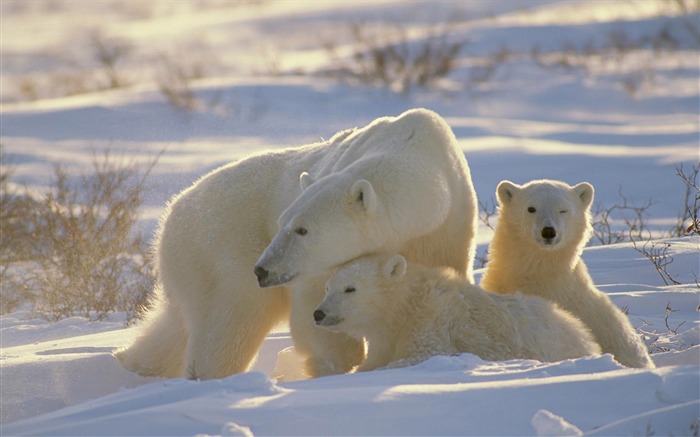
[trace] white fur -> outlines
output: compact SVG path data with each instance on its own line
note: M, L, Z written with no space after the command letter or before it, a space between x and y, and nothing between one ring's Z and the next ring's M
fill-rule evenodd
M319 326L357 338L366 338L368 350L367 360L356 369L362 371L389 366L393 367L414 364L438 354L455 354L469 352L488 360L502 360L519 358L555 361L600 353L600 349L581 322L552 303L540 298L517 294L508 296L489 293L470 283L449 268L432 268L406 261L401 255L374 255L355 260L342 267L329 279L325 298L314 313L314 318Z
M498 293L512 293L518 291L526 294L540 296L555 302L576 316L586 324L605 353L611 353L621 364L632 367L653 367L648 351L635 332L627 317L610 301L609 297L596 288L580 255L590 237L591 227L590 207L593 201L594 189L590 184L584 182L572 187L562 182L538 179L521 186L505 180L498 185L499 217L494 236L489 249L489 261L481 284L485 289ZM543 237L551 235L553 229L555 236L549 239ZM552 228L544 232L545 227Z
M141 325L141 335L130 347L116 354L126 368L148 375L214 378L248 370L265 335L277 324L289 320L296 349L308 357L307 372L312 376L345 372L364 358L364 346L355 339L315 328L311 315L323 296L323 287L330 268L362 254L381 249L393 250L428 265L452 267L471 280L477 212L476 199L467 163L449 127L436 113L417 108L396 117L379 118L364 128L342 131L326 142L260 154L214 170L174 198L161 224L155 248L160 286L154 309ZM270 272L260 288L253 269L257 265L257 272Z

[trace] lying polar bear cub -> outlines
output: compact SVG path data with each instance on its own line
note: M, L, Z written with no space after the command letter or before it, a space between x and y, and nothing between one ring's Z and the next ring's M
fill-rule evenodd
M402 255L373 255L354 260L340 267L326 283L326 296L313 314L316 325L360 339L365 338L368 344L367 358L356 370L365 371L387 366L397 367L415 364L434 356L470 352L486 360L502 360L518 358L551 361L600 354L600 349L590 333L579 320L550 302L540 298L517 294L511 295L491 294L469 283L449 268L431 268L408 262Z

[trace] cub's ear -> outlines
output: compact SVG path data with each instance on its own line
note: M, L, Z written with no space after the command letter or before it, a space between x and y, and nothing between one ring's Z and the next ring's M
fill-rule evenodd
M367 180L361 179L354 183L351 188L350 194L353 201L360 205L367 214L373 214L376 209L377 203L377 196L371 183Z
M497 187L496 193L500 204L503 205L508 204L520 190L521 188L520 186L511 182L507 180L504 180L499 183Z
M383 273L386 278L391 279L399 279L405 275L407 267L407 263L405 258L401 255L397 254L389 258L384 264L383 269Z
M586 182L582 182L573 187L573 190L576 194L586 209L590 207L593 201L594 195L594 187L590 183Z
M302 172L299 177L299 181L300 185L302 191L305 191L313 182L314 184L314 179L312 178L308 172Z

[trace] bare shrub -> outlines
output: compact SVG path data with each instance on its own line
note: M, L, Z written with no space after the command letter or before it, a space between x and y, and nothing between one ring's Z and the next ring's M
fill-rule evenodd
M700 2L697 0L661 0L672 13L677 11L683 14L691 14L695 12L700 11Z
M0 314L7 314L15 311L24 304L31 304L31 297L27 291L27 285L23 280L21 275L11 265L4 262L0 266L0 282L2 290L0 298Z
M495 225L491 223L491 220L495 218L497 214L497 206L495 201L492 197L489 201L478 200L478 212L479 210L478 218L485 226L492 230L495 230ZM488 262L488 247L487 247L482 257L477 253L474 263L477 268L484 268Z
M197 72L176 61L174 57L162 55L160 61L161 67L157 75L156 80L160 91L170 105L179 110L188 111L194 111L200 107L200 103L191 86L191 81L198 76Z
M604 207L598 203L592 212L593 218L592 226L593 228L593 241L601 245L607 245L614 244L634 239L641 240L644 232L647 231L646 219L648 215L648 210L654 203L650 200L640 205L636 205L628 200L620 189L619 194L621 202L611 206Z
M3 238L13 239L17 236L30 236L25 248L18 249L16 244L9 245L7 250L3 244L3 262L24 259L31 264L31 268L23 268L15 263L21 272L22 288L20 292L24 299L32 302L39 313L52 321L78 315L94 320L101 320L112 311L125 311L128 318L134 317L144 304L153 284L152 275L147 258L147 245L143 238L133 232L147 176L156 162L157 157L143 174L135 164L118 165L106 152L102 158L95 157L93 161L93 173L72 179L60 165L54 167L54 178L51 190L37 199L30 210L11 207L9 215L20 218L22 224L8 229ZM11 285L20 286L19 281L13 281ZM25 253L20 259L17 253Z
M119 88L129 85L128 67L136 48L125 39L107 36L99 30L91 30L80 36L84 46L83 50L72 51L64 46L46 51L40 54L44 62L52 67L42 73L36 72L21 75L13 79L16 91L16 97L27 100L61 97L92 92L99 90Z
M27 229L26 218L37 208L37 202L10 181L14 171L14 166L3 157L0 167L0 249L0 262L5 266L11 262L29 259L29 243L31 239L31 232ZM0 144L0 154L2 154L2 148Z
M191 47L182 47L178 52L186 51L198 53L194 56L182 57L167 53L161 53L158 57L158 67L155 74L155 80L161 93L170 105L179 110L187 112L194 111L204 108L217 109L220 103L218 95L206 101L198 97L192 86L193 81L207 76L213 70L219 70L220 66L206 44L200 41L194 41Z
M669 252L672 243L652 240L651 231L646 227L645 219L648 214L647 210L652 204L651 200L640 206L629 203L624 195L620 192L622 203L606 208L598 207L594 214L593 227L593 235L599 244L612 244L627 241L631 241L635 250L645 256L652 264L666 285L672 284L676 285L681 284L668 272L668 266L673 262L673 258ZM682 164L676 167L676 174L683 180L685 188L683 212L678 218L676 224L666 236L675 237L700 234L700 187L698 183L698 175L700 171L700 162L696 165L692 165L689 171L685 171ZM617 222L617 227L612 225Z
M559 50L544 52L536 45L531 50L530 56L541 67L551 69L582 70L588 77L604 71L615 76L623 89L632 97L636 96L641 89L653 87L657 81L659 59L665 55L677 53L681 48L681 42L672 32L673 24L666 24L654 33L631 37L622 27L614 29L602 36L602 40L591 39L580 45L566 41ZM690 21L688 29L700 45L700 34Z
M679 324L674 328L672 328L669 324L669 318L671 314L678 311L677 309L673 309L670 305L670 300L666 305L664 322L665 326L668 331L674 334L677 334L680 327L685 324L686 321L684 321Z
M678 237L685 235L700 235L700 188L698 180L698 175L700 171L700 162L696 165L692 165L690 170L686 173L681 163L676 169L677 175L683 180L685 187L683 213L678 218L677 223L671 231L671 236Z
M352 37L353 51L349 59L342 58L338 54L335 44L327 43L325 48L335 67L331 73L335 77L357 79L362 83L387 87L407 95L414 88L427 88L434 84L438 79L446 77L454 69L457 58L466 42L449 40L449 26L440 26L429 29L427 36L419 40L413 40L408 34L408 30L402 25L385 25L372 27L366 24L355 24L350 25L350 33Z
M3 158L0 165L0 288L2 292L0 300L0 313L4 314L15 310L24 302L28 300L25 281L14 266L30 258L29 247L32 236L26 224L26 218L34 211L37 204L31 197L20 191L10 180L14 172L14 166ZM0 145L0 155L2 152L2 145Z
M467 84L468 87L481 85L487 83L493 79L498 69L515 56L505 44L502 44L497 50L489 55L479 59L475 58L471 58L474 65L469 69Z
M667 352L671 350L683 350L695 345L694 343L688 344L680 338L673 338L677 336L681 327L686 324L685 320L678 323L678 321L671 322L671 316L680 310L671 307L671 303L669 300L665 307L664 323L665 331L653 329L653 325L642 319L642 326L636 329L641 335L651 354L652 353Z
M40 98L39 86L36 79L28 75L24 75L18 79L16 86L18 90L19 96L28 100L36 100Z
M57 66L48 75L36 74L28 74L14 79L15 87L17 93L15 97L21 99L30 101L48 98L53 98L81 94L105 88L105 86L99 78L91 70L67 61L61 61L61 64Z
M631 239L634 249L638 252L642 254L651 262L662 279L665 285L671 285L669 284L679 285L681 283L672 277L666 268L673 262L673 258L669 253L670 243L653 241L649 237L640 247L637 241Z
M99 31L93 31L88 36L91 49L95 60L98 64L103 69L108 82L107 88L118 88L126 85L126 81L118 67L130 56L134 49L132 45L125 40L118 38L109 38Z
M492 230L495 230L495 225L491 223L492 219L497 216L498 209L496 203L492 197L489 201L478 200L479 220L487 227Z

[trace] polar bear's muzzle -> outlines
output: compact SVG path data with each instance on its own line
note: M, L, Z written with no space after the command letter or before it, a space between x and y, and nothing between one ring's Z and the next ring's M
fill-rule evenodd
M318 309L314 311L313 316L315 322L317 326L325 327L330 328L334 327L341 323L344 319L337 317L327 315L322 309Z
M256 265L254 268L254 273L256 276L258 281L258 285L262 288L283 285L288 283L292 281L297 275L292 273L278 274L269 271L261 265Z
M541 234L542 238L546 241L553 241L555 238L557 234L555 228L551 227L552 226L547 226L542 229Z
M561 238L554 227L550 226L544 226L540 231L538 239L543 245L548 246L553 246L560 242Z

